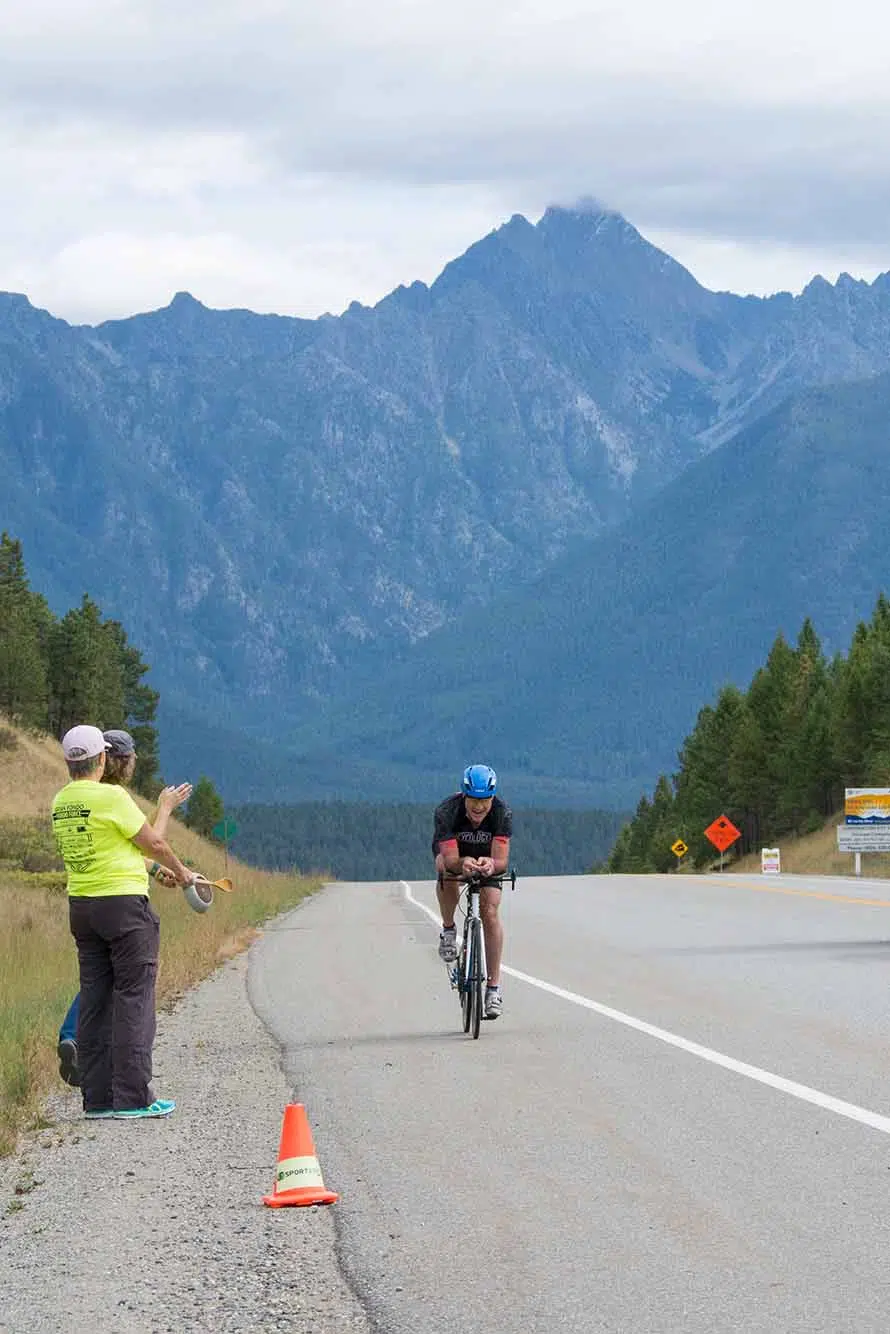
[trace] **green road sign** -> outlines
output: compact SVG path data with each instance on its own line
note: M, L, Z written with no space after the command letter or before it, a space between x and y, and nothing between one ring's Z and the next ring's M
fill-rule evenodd
M238 833L238 826L233 820L225 819L212 827L212 832L213 836L224 841L232 838Z

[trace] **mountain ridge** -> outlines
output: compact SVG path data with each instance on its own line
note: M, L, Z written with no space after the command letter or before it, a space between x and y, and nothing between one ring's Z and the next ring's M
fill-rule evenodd
M459 765L461 754L483 754L510 773L516 800L533 801L540 779L550 786L555 772L584 787L589 804L630 804L659 771L672 771L676 747L699 711L728 682L746 686L779 632L792 641L809 615L830 654L845 650L856 621L867 617L890 578L890 539L884 524L890 493L883 466L890 456L890 374L862 384L812 390L784 403L738 438L700 460L616 529L562 557L527 590L517 590L418 646L389 670L385 686L357 681L351 710L342 697L326 732L319 720L293 737L308 766L347 764L350 756L398 756L407 780L430 772L434 755ZM686 489L716 497L712 516L690 512L683 502ZM487 624L503 626L504 634L491 642ZM805 504L798 491L805 476Z
M433 284L397 288L379 302L315 320L212 309L181 292L162 310L91 326L68 325L17 296L0 296L0 525L22 539L33 583L60 610L89 590L107 614L121 619L153 668L153 681L174 707L258 738L303 727L367 665L390 661L497 594L526 587L569 551L612 530L697 461L807 386L878 375L890 369L890 280L811 283L803 294L758 298L711 292L615 212L553 208L534 224L517 215L446 266Z

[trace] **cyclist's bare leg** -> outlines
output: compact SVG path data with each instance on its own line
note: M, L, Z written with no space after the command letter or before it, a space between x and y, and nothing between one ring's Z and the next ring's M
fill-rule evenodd
M492 886L486 886L481 889L480 900L480 912L483 924L486 960L488 976L487 981L489 986L498 986L500 981L500 969L503 950L504 934L503 925L499 916L499 907L502 895L501 890Z
M444 861L440 853L436 858L437 884L437 896L442 917L443 926L454 926L456 909L460 894L460 882L458 878L450 876L445 872Z

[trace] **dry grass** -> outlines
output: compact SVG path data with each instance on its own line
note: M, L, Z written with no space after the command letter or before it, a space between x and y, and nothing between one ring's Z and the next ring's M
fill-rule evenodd
M48 889L22 875L0 871L0 1154L13 1149L17 1130L36 1116L42 1096L56 1079L55 1042L59 1024L77 988L77 960L67 926L65 892Z
M15 734L15 749L0 749L0 812L5 817L31 817L42 811L48 811L54 794L67 780L67 771L58 742L43 734L35 735L10 726L4 716L0 714L0 727Z
M854 854L837 852L836 826L844 820L842 814L836 814L829 819L820 831L798 838L787 836L774 845L780 847L782 872L813 875L852 876L854 872ZM862 874L867 877L890 878L890 854L862 853ZM731 864L732 871L760 871L760 851Z
M44 1097L58 1079L56 1053L58 1028L78 985L76 955L69 931L64 875L53 871L28 873L21 867L49 847L49 811L52 797L68 776L56 742L16 733L16 747L0 749L0 856L7 858L0 865L0 1154L11 1152L21 1130L37 1122ZM204 840L174 819L169 826L169 839L184 862L214 880L227 873L236 886L231 895L216 891L212 910L200 916L191 912L179 889L166 890L152 882L152 901L161 918L161 958L158 983L158 1005L167 1006L224 962L249 946L263 921L292 906L319 886L321 879L255 870L229 857L227 866L223 849ZM148 815L152 805L136 798Z

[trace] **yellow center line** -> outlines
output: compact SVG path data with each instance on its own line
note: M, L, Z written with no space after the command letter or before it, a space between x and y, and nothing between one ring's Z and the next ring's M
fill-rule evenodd
M778 886L753 883L748 883L741 887L755 891L799 897L805 897L840 903L878 907L890 908L890 900L876 899L851 896L813 890L801 890ZM734 887L726 881L721 881L716 877L706 877L709 883L721 884L726 888Z

